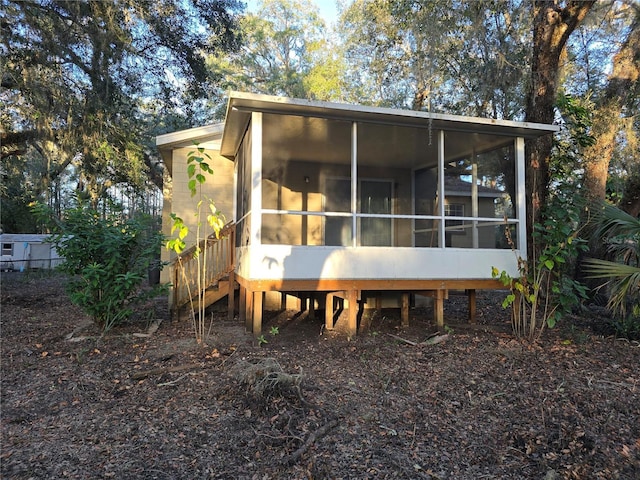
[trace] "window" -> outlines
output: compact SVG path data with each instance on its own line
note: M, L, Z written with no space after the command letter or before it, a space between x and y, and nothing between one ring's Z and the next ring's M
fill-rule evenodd
M12 256L13 254L13 243L2 243L2 246L1 255L7 255Z
M464 204L452 203L448 204L445 204L444 207L445 216L461 217L465 217L464 210ZM464 220L447 220L446 225L447 232L455 232L464 233Z

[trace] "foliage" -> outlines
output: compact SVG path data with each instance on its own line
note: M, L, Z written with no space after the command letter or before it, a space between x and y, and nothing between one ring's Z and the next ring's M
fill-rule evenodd
M325 25L318 13L317 6L309 1L275 0L259 1L256 13L243 16L240 22L240 32L243 43L241 49L233 53L220 52L209 55L207 61L212 77L220 79L220 90L236 90L301 98L328 100L339 98L342 90L342 68L340 57L330 45L325 33Z
M355 77L354 88L362 91L361 98L368 103L398 107L407 107L452 113L491 116L495 118L510 118L522 113L524 93L528 72L522 67L528 64L530 24L526 21L527 4L517 1L485 2L417 2L406 0L391 2L376 0L356 0L344 12L341 19L347 61Z
M567 58L563 65L563 80L564 88L575 96L584 97L599 93L607 81L607 77L611 72L611 60L628 32L637 14L637 9L632 8L627 1L619 2L596 2L589 13L578 27L575 35L570 38Z
M561 131L554 139L554 147L550 161L550 183L554 194L567 197L573 197L578 191L579 173L583 167L582 162L582 150L595 144L595 139L591 133L592 117L594 105L589 97L578 97L571 95L563 90L558 96L556 105L560 118Z
M195 214L197 218L197 245L202 237L201 230L203 226L201 221L202 213L202 204L206 200L210 211L206 217L207 224L212 230L217 237L224 226L225 218L220 211L216 209L214 202L209 198L203 195L201 187L206 182L206 178L205 174L213 176L214 172L210 165L211 157L206 153L204 148L196 145L196 150L190 151L187 155L187 172L189 180L187 185L192 197L200 195L197 205L197 210ZM171 230L172 235L177 229L179 237L168 240L166 245L167 249L172 250L179 254L183 251L186 245L184 241L190 231L188 226L181 217L178 217L175 213L171 213L173 224Z
M267 339L264 334L261 334L261 335L257 337L258 345L261 346L265 344L269 343ZM271 326L269 332L270 336L273 337L279 335L279 327L277 326Z
M625 321L629 318L637 317L636 313L640 307L640 220L609 204L604 204L598 218L598 227L594 236L605 245L609 260L595 259L590 259L586 262L588 271L592 277L607 280L600 288L606 287L609 298L608 306L612 309L614 313ZM631 317L627 317L628 312L631 312Z
M3 34L0 46L3 58L0 124L2 128L2 158L28 156L30 162L37 162L43 171L41 175L32 177L33 196L49 203L50 187L65 173L73 173L76 189L86 195L95 208L111 186L125 184L143 188L149 178L160 186L162 179L162 170L158 156L152 152L149 139L164 120L176 115L189 116L196 99L208 95L212 89L204 67L204 53L235 47L233 11L242 8L237 0L110 0L47 1L37 0L2 0L0 19Z
M635 305L632 311L627 313L625 317L614 319L612 325L618 337L626 338L630 340L640 340L640 307Z
M512 290L503 303L503 308L512 307L512 321L514 333L519 337L533 341L539 338L546 326L553 328L559 320L572 311L586 298L587 288L571 276L570 266L574 263L579 253L587 249L586 241L580 238L578 229L580 210L562 197L557 197L546 207L543 217L543 224L535 224L534 241L542 246L539 255L527 261L518 256L519 277L513 278L504 271L500 272L494 267L492 274L493 278L497 278ZM512 247L514 246L507 228L507 238Z
M2 162L0 184L0 224L2 233L32 233L37 231L37 222L28 205L36 200L28 184L30 175L28 171L29 164L24 159L14 158L3 158Z
M638 165L637 128L636 115L640 81L640 13L637 9L634 14L626 15L636 19L631 26L621 29L623 40L614 55L611 70L608 74L606 84L595 98L596 107L591 131L597 141L582 152L585 158L583 183L586 197L593 203L598 203L607 199L607 178L610 171L621 177L631 172L623 167L625 163Z
M202 249L205 240L209 238L209 230L218 239L224 226L225 217L216 207L212 199L203 194L202 188L208 177L215 173L210 165L211 157L206 153L204 148L196 144L196 148L187 154L187 162L188 186L192 197L199 196L194 214L196 218L196 231L194 259L196 260L196 294L189 293L195 335L197 343L205 343L211 326L206 329L205 302L207 270L208 266L207 257L207 249ZM185 240L190 232L189 226L185 223L183 219L172 212L173 224L171 228L171 234L178 231L178 236L167 241L166 248L177 253L176 263L186 284L191 284L185 277L186 273L180 254L185 248L186 244ZM208 210L203 224L203 206L206 202ZM194 295L197 300L198 306L198 312L195 316Z
M551 291L545 291L544 294L550 296L555 305L556 310L553 315L553 325L562 318L576 309L587 296L587 287L574 278L573 273L578 256L588 250L587 241L581 237L580 217L582 206L579 197L565 197L557 195L552 197L543 212L543 225L536 225L533 237L535 241L544 246L543 251L537 262L544 262L546 267L550 269L551 283Z
M150 229L150 218L135 218L127 219L117 215L103 216L88 206L80 204L75 208L67 210L62 220L53 222L50 209L42 204L36 204L33 211L42 221L49 221L53 232L51 240L64 261L59 268L72 277L66 287L73 303L83 308L105 332L129 318L142 301L165 292L167 287L160 285L143 292L141 287L161 247L162 237L160 233Z
M512 307L512 325L514 333L518 338L524 338L530 341L537 341L546 327L553 328L559 319L579 303L586 296L586 288L562 273L563 267L571 257L575 257L578 251L584 249L584 242L580 241L572 229L572 223L564 223L558 228L559 224L552 218L548 218L543 225L536 225L536 237L544 246L539 257L532 259L529 262L518 256L518 277L513 278L506 272L493 267L492 277L498 279L506 286L510 288L510 293L503 302L503 308ZM506 229L507 237L510 244L515 247L510 236L510 230Z

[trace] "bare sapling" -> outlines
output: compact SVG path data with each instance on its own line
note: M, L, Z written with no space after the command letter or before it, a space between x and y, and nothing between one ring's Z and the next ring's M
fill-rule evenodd
M188 186L192 197L198 196L198 200L194 214L196 220L195 239L195 249L192 254L196 267L196 295L191 290L188 275L194 274L186 269L184 260L180 255L184 250L186 246L185 240L191 231L182 218L172 213L173 224L171 230L171 234L177 233L177 237L169 240L167 244L167 248L177 253L176 267L179 271L180 276L187 286L190 305L191 318L193 322L195 337L198 344L205 344L210 331L211 325L207 329L206 306L205 302L207 271L209 267L208 250L209 237L213 235L218 240L225 223L225 217L216 207L212 199L203 193L203 188L208 176L212 176L214 172L210 165L211 159L204 149L196 144L196 149L187 153L187 162Z

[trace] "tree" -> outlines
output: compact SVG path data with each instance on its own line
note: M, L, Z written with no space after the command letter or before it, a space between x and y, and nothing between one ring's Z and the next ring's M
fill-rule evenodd
M596 138L596 142L584 151L584 189L587 200L595 204L605 201L609 165L613 156L616 143L624 129L625 123L630 123L637 111L629 109L630 100L639 94L640 76L640 16L637 15L635 20L629 28L625 39L613 59L613 67L606 86L596 100L596 108L594 112L592 135ZM626 130L631 133L631 129Z
M501 118L521 118L524 107L522 100L528 72L522 69L529 59L529 33L525 26L526 1L504 0L496 2L429 2L410 0L391 2L379 0L356 0L343 14L341 31L345 32L346 55L352 71L360 72L357 82L361 90L365 89L365 102L379 105Z
M223 52L208 56L208 65L213 77L221 79L220 91L229 89L301 98L328 100L339 98L341 94L340 56L331 50L325 37L326 27L318 12L317 7L308 1L276 0L265 0L260 3L256 14L249 14L240 19L240 29L243 45L238 51L230 55Z
M408 1L388 2L380 0L356 0L341 15L341 31L345 32L343 40L345 44L346 58L355 77L353 85L365 103L389 107L421 109L428 105L432 107L441 105L440 95L435 100L431 95L445 84L443 73L448 42L453 39L456 25L452 16L457 10L442 2L420 2Z
M532 5L533 30L531 66L532 76L527 100L525 120L529 122L550 124L554 122L555 107L560 81L561 65L566 57L566 46L570 36L585 17L595 2L591 1L569 1L561 8L556 0L535 0ZM549 163L554 139L548 135L527 142L526 190L527 208L527 230L529 235L533 234L535 224L541 223L542 206L546 204L550 177ZM534 258L534 242L529 242L529 257Z
M636 218L640 217L640 171L636 171L630 175L626 183L624 193L620 203L620 208L630 215Z
M2 54L5 61L2 76L2 159L28 155L29 162L39 162L43 167L41 193L66 171L75 170L77 188L95 207L111 185L130 184L142 188L149 178L159 184L162 179L157 157L144 147L150 126L159 124L148 120L150 114L168 114L182 108L185 115L190 113L188 106L212 88L205 67L204 54L219 49L231 49L236 43L233 11L241 7L236 0L181 1L177 0L52 1L36 0L2 0Z

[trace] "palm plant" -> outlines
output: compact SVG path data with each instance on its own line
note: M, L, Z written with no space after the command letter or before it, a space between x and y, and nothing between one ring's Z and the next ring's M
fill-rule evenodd
M602 208L597 228L595 232L595 238L602 242L606 249L608 260L600 259L590 259L586 261L586 268L592 278L607 279L600 287L608 287L609 308L625 317L628 306L637 306L640 302L640 219L634 217L620 209L608 204Z

